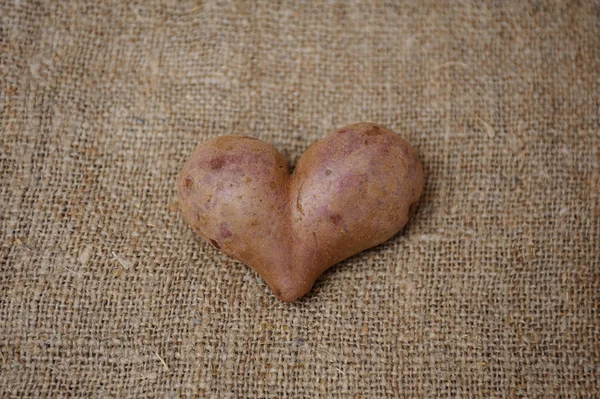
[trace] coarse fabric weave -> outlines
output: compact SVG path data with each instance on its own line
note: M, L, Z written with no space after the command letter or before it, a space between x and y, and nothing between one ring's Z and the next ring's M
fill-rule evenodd
M596 1L563 2L523 1L402 2L384 1L277 2L257 1L110 2L88 1L37 2L0 0L0 397L62 397L373 398L384 397L596 397L600 396L600 4ZM330 269L303 300L292 304L279 302L254 271L202 242L184 222L177 208L176 179L186 159L200 141L223 134L247 134L274 144L293 166L308 146L339 127L366 120L390 127L417 148L427 174L425 191L415 216L399 235Z

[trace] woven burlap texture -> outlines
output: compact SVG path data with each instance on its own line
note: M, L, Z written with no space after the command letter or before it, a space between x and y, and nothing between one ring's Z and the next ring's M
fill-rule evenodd
M35 2L2 0L0 8L1 249L0 254L0 397L9 397L424 397L599 396L600 320L600 5L596 2L559 3L510 1L453 3L332 1L321 5L301 2ZM278 302L255 272L202 242L183 221L176 204L176 176L194 147L202 140L224 134L245 134L273 143L293 166L308 146L335 129L357 121L373 121L395 130L418 150L427 173L426 190L416 214L404 231L384 244L348 259L324 274L307 297L295 304Z

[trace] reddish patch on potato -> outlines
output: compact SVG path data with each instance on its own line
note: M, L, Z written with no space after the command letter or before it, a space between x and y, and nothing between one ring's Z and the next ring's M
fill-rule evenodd
M221 222L219 229L219 233L220 235L223 239L227 239L232 237L232 233L231 232L228 228L226 223L225 222Z
M222 168L225 164L225 156L219 156L215 158L214 158L210 161L209 165L212 170L218 170Z

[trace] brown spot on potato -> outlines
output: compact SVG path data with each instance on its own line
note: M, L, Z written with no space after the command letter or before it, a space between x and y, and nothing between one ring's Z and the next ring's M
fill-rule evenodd
M252 178L250 176L246 176L245 181L247 182L245 183L249 183L252 182Z
M193 180L189 178L185 178L184 181L184 188L189 190L191 187L192 186Z
M209 239L210 242L215 248L220 249L221 249L220 244L219 246L218 242L213 239Z
M332 171L331 169L327 168L325 170L325 175L327 176L331 175Z
M303 208L300 201L300 194L298 194L296 201L296 207L302 216L305 216Z
M384 133L378 126L372 125L370 129L365 131L364 134L368 136L373 136L380 135Z
M213 170L218 170L222 168L225 164L225 157L223 156L218 156L218 157L211 159L211 161L209 163L210 168Z
M271 186L269 187L273 190L275 190L277 186L275 182L273 181L272 181L269 186Z
M340 214L336 213L331 215L330 214L329 219L336 225L337 225L341 222L342 218L342 217Z

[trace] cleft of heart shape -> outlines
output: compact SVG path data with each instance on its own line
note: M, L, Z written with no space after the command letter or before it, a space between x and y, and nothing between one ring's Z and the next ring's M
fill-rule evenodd
M245 136L222 136L200 143L181 171L178 182L180 208L187 223L205 240L228 255L254 268L264 279L278 298L283 301L295 301L310 291L317 278L331 266L357 253L386 241L402 229L412 215L424 187L424 171L416 151L393 131L371 123L358 123L338 130L310 146L300 159L292 175L284 158L273 145Z

